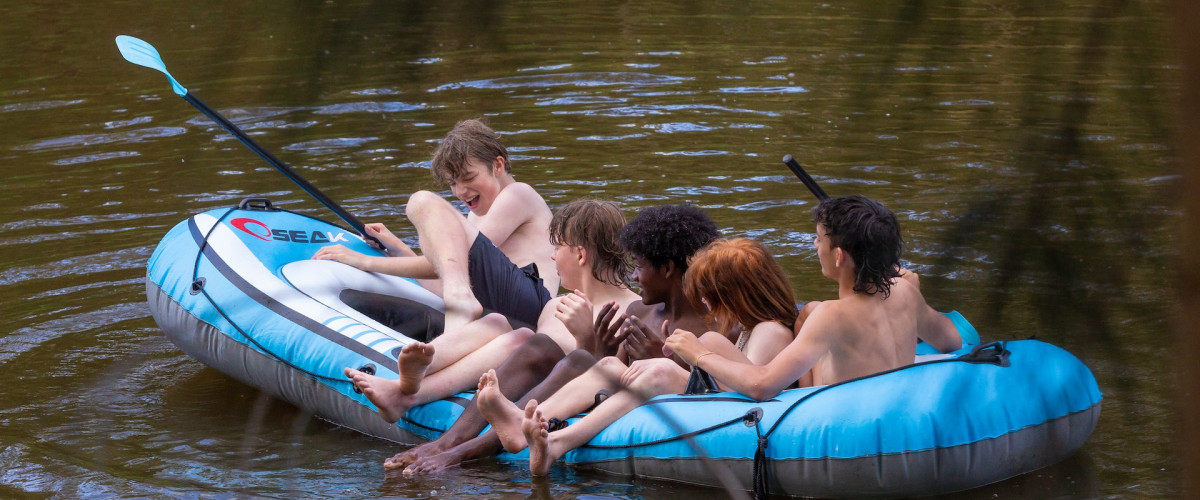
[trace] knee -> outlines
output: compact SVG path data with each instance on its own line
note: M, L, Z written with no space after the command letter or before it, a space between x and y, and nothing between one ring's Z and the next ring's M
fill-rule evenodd
M613 356L609 356L601 359L595 363L594 368L602 372L610 374L618 378L627 368L627 366L617 358Z
M527 328L521 328L519 329L513 330L503 335L503 338L507 340L508 344L513 351L523 346L534 336L534 332Z
M529 332L529 336L513 355L514 358L522 360L530 367L540 372L549 372L564 356L562 351L554 340L548 336L530 331L524 328L520 329Z
M671 360L663 358L658 358L650 363L634 377L629 382L629 388L645 395L658 394L671 392L681 379L682 369Z
M598 362L593 355L585 350L577 349L567 354L565 358L560 363L573 372L579 374L585 372Z
M507 317L499 313L489 313L478 320L487 328L492 331L501 332L513 330L511 323L508 321ZM527 328L523 328L523 330L528 330Z
M417 191L411 195L406 206L406 214L409 219L417 218L426 213L439 202L445 202L442 198L435 193L428 191Z

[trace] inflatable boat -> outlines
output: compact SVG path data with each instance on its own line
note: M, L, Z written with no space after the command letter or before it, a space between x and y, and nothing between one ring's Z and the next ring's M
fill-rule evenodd
M618 474L789 495L826 497L921 496L965 490L1042 468L1073 454L1088 439L1098 420L1102 396L1089 369L1065 350L1034 340L983 344L963 317L950 313L968 346L950 355L926 354L915 365L834 385L788 391L761 403L735 393L659 396L619 420L585 446L565 455L564 463ZM468 393L414 408L395 424L384 423L371 403L342 376L343 368L354 367L395 379L398 349L415 340L425 340L441 331L441 299L409 280L363 272L335 262L309 260L322 245L341 244L364 253L379 254L349 229L275 207L266 199L248 199L235 207L213 210L190 217L170 230L149 259L146 286L151 313L168 338L194 359L335 424L400 443L413 444L435 438L453 423L472 394Z

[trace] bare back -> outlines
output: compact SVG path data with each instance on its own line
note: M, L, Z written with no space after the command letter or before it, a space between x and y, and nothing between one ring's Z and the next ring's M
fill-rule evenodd
M892 284L890 296L884 299L882 294L871 295L855 293L846 298L824 302L813 311L798 333L815 336L828 345L828 350L813 367L814 385L827 385L904 366L914 362L916 345L923 324L938 321L930 315L941 316L927 305L919 290L907 280L898 279Z

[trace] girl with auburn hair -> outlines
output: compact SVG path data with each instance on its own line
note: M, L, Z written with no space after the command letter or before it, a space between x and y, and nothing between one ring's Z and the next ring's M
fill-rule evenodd
M586 443L610 424L654 396L683 392L690 372L668 357L634 361L627 367L610 357L603 360L582 376L574 380L539 407L538 401L529 401L522 417L512 418L518 411L514 405L501 417L492 422L507 450L514 453L529 446L531 472L536 475L546 474L552 463L568 451ZM798 314L787 278L768 251L759 243L743 238L715 241L692 257L684 277L685 293L691 302L707 306L709 316L727 338L741 331L737 344L743 358L754 364L765 364L792 341L794 324ZM561 395L590 390L600 384L615 392L581 419L565 427L561 421L552 422L543 417L543 409L553 415L563 413L562 403L555 400ZM494 374L488 373L482 380L495 384ZM664 323L662 335L668 334Z
M690 301L700 310L708 309L707 320L719 326L721 332L734 333L739 325L755 325L769 321L783 322L785 326L792 328L798 315L792 289L780 266L760 243L749 239L716 240L694 256L684 277L685 293ZM744 348L747 337L744 332L737 341L739 349Z

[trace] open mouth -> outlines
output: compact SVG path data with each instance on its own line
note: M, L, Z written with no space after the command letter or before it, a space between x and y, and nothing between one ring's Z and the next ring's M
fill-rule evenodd
M478 195L474 197L463 201L467 204L467 205L470 210L475 210L479 205L479 197Z

